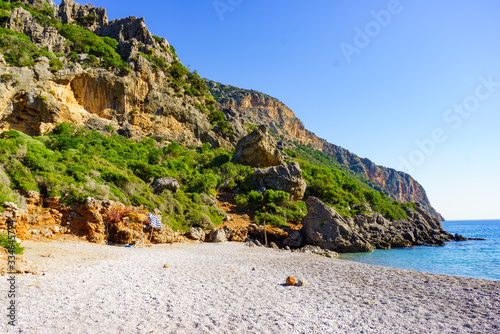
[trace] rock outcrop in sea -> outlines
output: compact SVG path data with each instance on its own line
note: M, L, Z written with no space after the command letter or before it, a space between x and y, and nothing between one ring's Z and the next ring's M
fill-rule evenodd
M458 240L461 236L455 236L444 230L440 221L418 206L414 210L405 208L409 219L389 220L379 213L357 215L354 219L342 217L335 210L316 198L311 196L306 201L308 212L302 222L303 226L301 231L305 243L319 246L323 248L338 252L370 252L376 248L381 249L408 247L418 245L444 245L444 242Z

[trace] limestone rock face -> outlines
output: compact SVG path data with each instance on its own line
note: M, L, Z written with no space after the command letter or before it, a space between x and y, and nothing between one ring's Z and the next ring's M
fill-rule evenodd
M307 130L302 122L286 105L275 98L254 90L247 90L207 80L207 83L215 94L220 110L224 112L236 131L238 139L242 137L247 124L264 124L275 133L288 142L296 142L301 145L308 146L321 151L355 173L373 182L372 188L377 191L382 191L392 198L402 202L419 202L423 208L439 219L444 220L441 216L431 205L423 187L409 175L403 172L377 165L368 159L362 158L339 146L330 143Z
M382 249L406 247L417 245L444 245L445 241L457 240L461 239L445 231L444 230L440 221L425 210L421 206L417 206L414 211L408 208L405 210L409 219L400 219L396 221L389 220L379 213L369 215L363 214L357 215L354 219L354 223L358 226L361 235L377 248Z
M47 47L49 52L61 53L65 53L69 51L69 48L64 37L60 35L55 27L42 25L36 22L28 11L20 7L17 7L12 10L10 18L6 21L6 28L22 33L31 38L32 41L38 46L43 47Z
M93 31L98 27L104 25L108 24L106 9L94 7L90 4L82 5L71 0L62 0L58 12L59 16L62 22L68 24L72 23L76 21L85 25L88 30Z
M296 162L287 162L275 167L271 167L260 169L255 171L252 178L252 184L255 186L256 190L263 193L268 189L285 191L291 194L293 201L298 201L303 198L307 185L305 181L302 177L302 172L298 163Z
M202 98L188 95L178 96L171 85L167 74L141 55L146 54L160 60L167 66L178 60L166 39L155 39L144 23L144 19L132 17L108 22L105 9L76 3L72 0L63 0L60 6L44 0L22 0L25 4L41 9L49 7L53 10L55 18L64 23L80 25L100 36L116 38L118 42L117 50L133 71L127 74L111 68L83 68L82 64L89 56L85 54L78 55L79 61L74 62L65 57L59 57L65 67L53 74L49 69L49 59L39 56L34 67L10 67L0 55L0 132L13 129L32 135L41 135L53 129L57 123L68 122L100 131L110 126L129 138L138 140L146 136L154 136L165 141L174 141L182 145L199 145L207 143L215 147L232 148L231 142L213 131L207 115L196 109L194 103L203 103ZM21 8L14 8L6 24L7 28L26 34L38 47L47 47L49 51L67 54L69 50L67 40L53 27L36 22L29 12Z
M233 161L237 163L249 165L253 167L267 167L280 165L283 161L281 153L277 148L274 140L267 132L267 128L263 125L238 141L233 157Z
M127 58L131 57L138 58L140 52L148 54L152 53L156 56L164 59L167 64L171 63L175 60L173 55L165 51L171 47L164 37L160 43L153 38L153 34L148 29L143 18L137 18L131 15L130 17L121 19L114 20L105 25L101 25L95 32L98 36L104 36L113 38L118 41L118 52L122 55Z
M307 199L306 203L308 211L302 222L306 243L314 245L337 252L369 252L374 250L374 246L365 240L362 236L358 234L353 225L344 219L332 208L326 205L318 199L312 196Z
M154 190L154 192L158 194L165 190L168 190L172 192L172 193L176 193L178 191L179 187L179 183L177 179L170 177L166 177L164 178L159 178L155 180L153 184Z
M154 243L167 243L180 242L186 239L166 225L162 225L161 229L153 229L147 221L147 211L134 207L127 207L123 204L108 200L97 200L89 197L82 203L78 203L68 206L60 202L60 197L52 197L43 199L37 191L30 191L25 194L27 209L20 209L13 205L4 205L7 211L0 213L0 233L7 233L9 223L13 225L15 235L21 239L36 239L40 237L51 238L58 234L70 234L86 238L90 242L99 243L112 242L122 244L132 244L150 240ZM156 216L161 216L161 212L155 212Z
M231 147L227 141L213 133L207 116L182 99L192 99L188 96L182 98L171 96L165 74L145 75L134 71L125 77L101 68L83 68L78 62L53 74L49 70L48 58L40 57L34 68L22 67L11 67L4 63L3 56L0 60L0 73L4 78L0 83L0 131L15 129L31 135L41 135L53 129L57 123L68 122L94 129L97 123L101 131L107 124L133 139L139 139L145 136L158 136L183 145L201 145L202 141L216 146Z
M307 201L308 214L303 219L303 227L301 231L305 238L306 243L339 252L358 252L371 251L375 248L384 249L408 247L418 245L444 245L446 241L460 240L460 236L454 236L443 229L440 221L419 206L413 210L406 208L408 219L390 220L379 213L357 215L354 219L341 217L334 209L326 205L316 198L310 196Z

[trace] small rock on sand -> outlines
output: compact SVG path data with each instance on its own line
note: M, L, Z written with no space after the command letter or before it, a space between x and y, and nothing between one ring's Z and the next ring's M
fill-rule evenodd
M309 284L309 283L306 279L302 278L303 279L299 279L296 285L299 286L305 286Z

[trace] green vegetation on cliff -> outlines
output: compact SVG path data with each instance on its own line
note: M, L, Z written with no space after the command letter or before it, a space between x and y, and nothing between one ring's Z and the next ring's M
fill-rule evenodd
M248 210L258 223L263 221L280 226L288 221L300 222L306 211L305 202L291 203L286 192L269 190L261 195L251 188L252 168L233 163L230 152L210 149L207 145L195 148L183 148L175 143L162 147L152 139L144 139L138 143L117 135L105 136L95 131L88 131L66 124L60 124L47 136L31 137L16 131L8 131L0 135L0 203L7 201L22 202L22 192L35 189L45 196L60 196L63 202L69 204L84 200L88 195L100 199L112 199L128 204L143 205L149 209L159 208L172 227L185 230L190 226L210 227L221 223L223 214L215 207L206 204L209 197L220 191L236 191L235 201L242 210ZM76 24L63 24L55 18L52 9L46 4L40 8L33 8L17 2L0 1L0 26L4 26L16 6L29 11L37 23L54 27L65 38L71 51L64 55L56 55L37 45L26 35L0 27L0 51L10 66L35 66L37 57L48 56L50 69L53 73L78 61L85 67L100 67L119 70L123 74L130 72L128 63L139 61L118 53L118 41L112 38L99 36L85 29L98 18L93 14L76 19ZM288 155L300 163L308 188L306 196L313 195L334 207L345 217L374 210L394 219L406 217L405 205L391 200L382 193L371 190L374 185L323 153L298 144ZM173 93L185 103L190 103L207 117L214 130L222 137L234 139L234 130L224 113L218 110L216 100L245 96L249 91L208 81L201 78L196 71L192 72L178 60L174 47L164 45L161 52L147 45L139 54L147 60L154 71L163 71L168 78L169 94ZM175 195L167 191L160 194L153 193L153 180L168 176L176 178L182 186ZM7 81L13 79L13 74L4 73L0 80ZM153 36L158 43L164 42L159 36ZM255 125L247 123L249 130ZM82 52L88 56L78 57Z
M145 138L142 142L137 143L119 135L105 136L95 131L87 131L68 124L60 124L48 136L32 137L14 130L0 134L0 186L3 190L0 201L15 200L18 196L15 191L21 192L31 190L39 191L45 196L60 196L63 203L70 204L76 201L82 201L88 196L100 199L112 199L126 204L143 205L149 209L159 208L173 227L179 229L185 229L191 226L209 227L221 223L223 215L217 208L205 205L202 200L203 196L215 195L220 187L231 189L247 181L253 172L250 167L232 164L230 153L220 150L210 150L207 145L196 148L186 149L174 143L158 149L154 140ZM181 187L175 195L167 191L160 194L153 194L152 184L154 180L161 177L173 177L180 181Z
M47 136L32 137L14 130L0 134L0 203L7 201L21 202L23 198L19 194L29 190L35 190L46 196L60 196L63 203L70 204L82 201L89 196L99 199L110 199L133 205L143 205L150 210L158 208L163 212L165 220L175 229L185 230L192 226L208 228L221 223L224 215L217 207L206 204L206 199L222 191L237 191L235 201L241 209L253 214L257 223L265 221L270 224L283 225L288 221L299 223L306 212L305 202L290 203L287 192L267 190L263 195L255 191L251 186L252 168L233 163L231 153L220 149L210 149L206 144L200 147L184 148L174 142L161 148L152 138L145 138L138 143L117 135L105 136L96 131L87 131L72 125L60 124ZM365 188L342 171L316 165L305 160L297 154L308 188L306 196L313 195L334 207L345 217L368 211L365 202L376 212L380 212L392 219L407 218L403 208L410 205L392 201L382 194ZM163 177L175 177L180 183L179 191L173 194L167 190L157 195L153 191L153 180Z
M123 61L121 57L117 52L117 47L118 43L115 39L107 37L100 37L80 26L71 24L64 24L60 29L60 34L68 40L71 44L71 51L75 53L75 55L81 53L89 54L89 56L93 56L88 63L89 65L107 68L115 68L125 72L129 71L128 64Z
M19 2L11 2L0 1L0 47L0 51L9 65L14 66L34 66L36 58L43 56L53 58L57 56L50 52L47 52L45 48L36 46L26 35L7 29L3 27L10 16L12 9L20 7L28 11L37 23L47 26L51 26L56 28L62 36L68 40L70 46L71 52L66 56L70 62L74 62L78 61L77 53L83 53L88 54L89 58L83 65L107 68L114 68L126 73L129 71L128 64L123 61L121 57L117 52L117 48L118 42L114 39L107 37L100 37L81 26L72 24L63 24L54 18L53 12L49 5L45 4L43 8L36 8L28 6ZM88 25L88 19L77 20L81 25Z

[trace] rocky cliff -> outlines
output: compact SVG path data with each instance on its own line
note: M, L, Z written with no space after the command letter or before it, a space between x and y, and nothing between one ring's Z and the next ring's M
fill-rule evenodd
M282 141L281 145L286 144L293 147L294 143L307 146L321 151L327 155L334 158L339 164L347 167L354 173L372 182L372 188L385 193L394 199L403 202L416 202L421 204L424 209L428 210L439 219L444 220L440 214L432 207L422 186L408 174L390 168L379 166L366 158L362 158L339 146L330 143L307 130L302 123L287 106L278 100L265 94L252 90L247 90L210 81L207 81L212 94L216 99L220 107L235 128L244 131L260 124L267 124L276 137Z
M441 220L431 216L418 205L413 209L406 208L408 219L400 219L396 221L387 219L380 214L360 214L353 218L345 218L340 215L332 208L326 205L317 198L310 196L306 201L308 212L302 221L303 225L301 232L306 243L319 246L326 249L339 252L370 252L376 249L386 249L408 247L416 245L444 245L446 241L455 241L464 240L464 237L457 234L454 236L442 228Z
M15 129L33 135L40 135L52 130L57 123L71 122L101 131L116 132L137 140L147 135L165 142L175 141L184 145L199 145L207 142L213 147L231 148L257 125L266 124L283 145L297 143L320 150L362 177L373 182L373 188L403 202L412 201L417 202L437 216L440 216L431 206L422 186L405 173L379 166L340 147L327 142L306 129L302 123L287 106L276 99L261 93L207 81L211 93L235 131L220 131L210 112L214 109L212 96L201 91L200 78L182 65L167 40L150 34L143 18L132 17L109 21L105 9L76 3L72 0L62 0L60 7L49 0L21 0L22 5L13 6L8 13L2 33L13 32L0 47L0 131ZM95 35L85 37L85 31L93 32L103 40L96 40ZM24 34L29 40L24 39L14 33Z
M105 9L75 3L71 0L63 0L60 7L50 2L56 21L53 26L41 22L28 11L20 7L13 9L5 25L10 30L24 34L30 38L35 47L66 54L58 58L38 57L32 66L10 66L0 53L0 131L15 129L31 135L39 135L51 130L57 123L70 122L100 130L113 129L129 137L138 138L145 136L154 136L187 145L200 145L203 141L215 146L231 147L231 143L213 131L207 114L195 108L195 103L205 104L205 95L184 94L185 89L191 88L189 80L182 78L183 87L176 87L171 83L175 79L161 67L166 68L179 61L166 39L156 38L151 34L144 23L144 19L132 17L108 22ZM72 43L60 32L72 22L84 22L84 26L98 35L115 39L118 43L116 48L126 65L126 73L110 66L92 66L105 63L101 59L82 53L70 57L67 53ZM39 7L46 3L42 0L24 0L26 4ZM54 58L60 62L59 68L54 67ZM10 51L8 47L3 50L5 55ZM90 17L91 22L83 20Z

